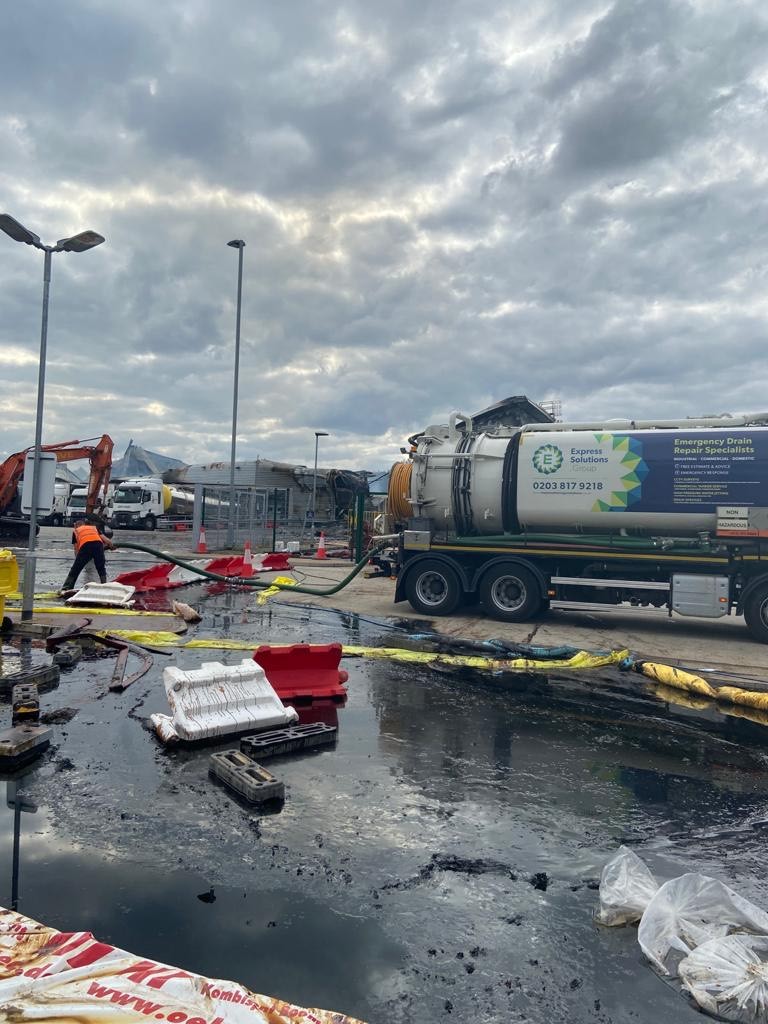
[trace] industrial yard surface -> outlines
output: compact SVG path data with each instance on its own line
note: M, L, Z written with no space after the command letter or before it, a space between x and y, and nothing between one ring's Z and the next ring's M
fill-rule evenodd
M227 977L303 1005L331 1007L369 1022L512 1021L626 1022L701 1021L701 1016L641 961L634 928L602 929L592 921L601 866L621 842L632 846L662 878L693 870L715 875L761 906L768 906L763 854L768 801L765 727L717 710L661 700L641 677L605 670L577 677L502 677L350 657L347 706L322 712L340 728L336 747L269 763L286 785L286 801L280 813L261 813L238 802L208 779L209 754L237 743L165 751L145 725L150 713L168 711L161 676L167 663L190 669L206 661L239 662L249 651L170 649L144 678L119 695L107 692L114 659L83 660L41 697L41 710L55 731L51 750L14 784L30 810L20 815L19 910L64 930L88 929L106 942L213 977ZM646 657L768 680L768 649L751 640L741 620L668 620L663 613L554 613L531 624L504 626L473 613L429 622L392 603L393 581L360 579L330 600L286 592L258 607L254 592L201 583L152 598L153 610L168 610L173 597L191 603L204 615L186 638L223 638L251 644L305 642L419 648L412 636L435 628L446 636L630 649ZM42 530L37 590L54 590L64 576L70 555L68 530ZM296 564L296 578L311 585L344 576L350 565L304 560ZM4 806L1 869L10 905L14 813ZM152 561L120 550L109 557L110 576ZM190 551L185 535L155 534L148 541L165 550ZM4 654L3 671L19 667L17 653Z

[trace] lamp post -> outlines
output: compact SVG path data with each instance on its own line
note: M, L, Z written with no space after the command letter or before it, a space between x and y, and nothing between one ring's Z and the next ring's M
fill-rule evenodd
M51 255L57 252L84 252L104 242L104 236L89 230L58 241L54 246L42 244L39 237L8 214L0 214L0 228L13 240L34 246L44 252L43 294L40 351L39 361L34 452L35 457L31 501L28 547L25 559L21 619L32 619L36 563L37 512L39 495L39 473L41 449L47 341L49 297L51 274Z
M312 525L313 531L315 526L316 512L317 469L318 457L318 447L319 437L324 436L329 436L328 432L320 431L315 431L315 442L314 465L312 497L312 502L311 506L312 512Z
M242 291L243 257L245 241L236 239L227 243L228 246L238 249L238 277L236 319L233 404L230 473L230 502L227 541L228 548L234 547L235 539L235 471L239 368Z

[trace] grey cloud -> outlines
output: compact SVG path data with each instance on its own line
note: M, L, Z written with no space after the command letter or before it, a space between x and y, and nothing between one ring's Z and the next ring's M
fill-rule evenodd
M106 234L108 244L84 256L54 257L45 437L52 440L111 432L120 448L129 438L186 459L227 458L231 404L236 256L225 241L246 238L239 452L308 462L315 427L332 431L323 447L329 460L384 465L396 454L384 436L400 438L457 407L472 410L510 393L560 396L568 416L665 415L762 405L765 273L762 244L768 213L764 192L765 30L758 5L647 3L596 7L589 27L585 6L550 0L525 13L486 1L372 4L231 2L226 19L212 2L157 4L141 0L120 11L74 1L51 16L74 58L99 43L92 75L76 80L50 38L40 46L49 77L35 80L16 67L0 116L2 206L49 239L89 226ZM0 242L0 400L7 409L3 446L13 451L31 442L42 260L3 236ZM13 14L19 54L32 53L36 28L21 6Z
M553 163L556 172L591 174L641 166L645 161L674 152L694 137L711 130L714 116L735 101L765 48L767 27L764 21L746 15L731 25L695 10L692 6L662 0L645 4L618 3L593 28L582 45L569 51L543 91L556 97L568 90L559 146Z

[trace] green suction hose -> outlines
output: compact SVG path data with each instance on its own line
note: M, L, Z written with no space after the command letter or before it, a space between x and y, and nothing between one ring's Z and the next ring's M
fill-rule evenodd
M240 586L248 586L260 589L271 587L322 597L333 596L349 584L363 569L368 563L372 554L391 544L391 539L383 539L374 544L356 564L345 578L331 587L321 588L304 586L297 584L286 585L278 583L258 580L254 578L230 577L208 571L174 556L142 544L126 541L114 543L115 549L130 549L140 551L151 555L162 561L167 561L210 580Z

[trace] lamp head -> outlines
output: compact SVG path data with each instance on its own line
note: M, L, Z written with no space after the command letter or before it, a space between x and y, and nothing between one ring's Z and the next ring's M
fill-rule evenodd
M71 252L83 252L88 250L103 243L105 239L102 235L90 230L86 230L74 236L57 241L56 249L60 251Z
M27 229L14 218L7 214L0 214L0 229L14 240L41 248L40 237Z

